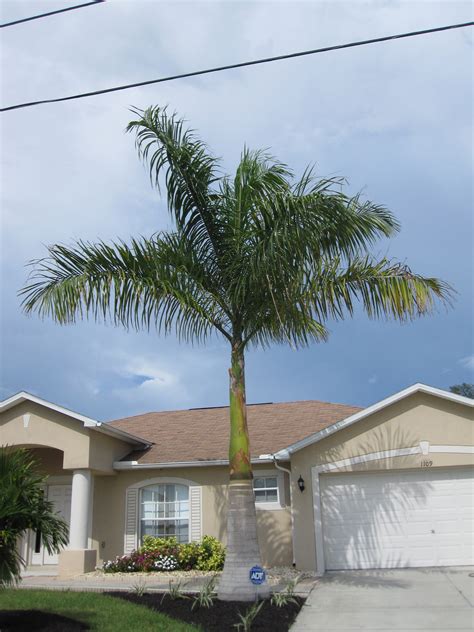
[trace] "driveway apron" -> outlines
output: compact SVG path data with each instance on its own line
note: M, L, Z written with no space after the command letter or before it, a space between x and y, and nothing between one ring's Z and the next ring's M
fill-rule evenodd
M415 632L422 631L439 632L443 631L474 632L474 567L457 567L453 568L438 568L328 572L313 589L290 632L350 632L365 630L372 632Z

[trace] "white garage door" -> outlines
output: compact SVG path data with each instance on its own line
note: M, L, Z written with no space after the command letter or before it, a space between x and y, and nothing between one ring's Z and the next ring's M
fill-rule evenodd
M330 570L348 569L465 565L474 564L474 480L472 468L457 469L438 469L414 471L393 471L386 473L321 475L323 533L326 568Z

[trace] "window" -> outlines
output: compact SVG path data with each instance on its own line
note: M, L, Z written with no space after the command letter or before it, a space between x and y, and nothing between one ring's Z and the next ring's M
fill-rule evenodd
M278 481L276 475L271 477L260 477L254 478L253 484L256 503L279 503L279 494Z
M174 484L158 484L145 487L141 490L140 509L140 539L147 535L158 537L168 537L175 536L179 542L189 542L189 489L186 485Z

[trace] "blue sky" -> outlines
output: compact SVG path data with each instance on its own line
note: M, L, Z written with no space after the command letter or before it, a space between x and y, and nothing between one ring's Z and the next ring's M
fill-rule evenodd
M442 388L473 379L473 318L472 75L472 32L466 29L142 88L75 102L6 113L2 119L1 334L1 397L23 389L98 419L109 419L147 411L226 404L228 348L218 337L205 347L192 347L150 332L129 332L91 322L65 327L21 314L17 293L27 278L26 262L45 253L44 245L81 238L109 240L149 234L171 225L164 202L151 188L143 165L138 160L132 137L122 132L131 117L128 107L167 103L186 117L232 172L244 143L253 148L268 147L298 172L314 161L320 175L345 175L350 189L389 207L403 224L396 239L378 244L374 252L404 260L417 272L450 281L458 293L454 307L408 325L369 321L363 314L339 324L330 323L330 341L298 352L285 347L251 351L247 358L248 402L318 399L366 405L418 381ZM248 59L473 19L470 2L245 2L175 3L110 0L104 4L9 28L4 32L2 91L4 104L57 96ZM38 13L38 2L3 0L3 21ZM41 11L66 6L67 2L41 2Z

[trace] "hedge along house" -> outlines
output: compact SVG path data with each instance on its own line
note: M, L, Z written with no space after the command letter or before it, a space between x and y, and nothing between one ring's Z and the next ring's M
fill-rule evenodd
M474 564L474 401L418 383L366 409L315 401L248 405L259 541L265 566L295 564L298 569L311 570L437 566ZM25 393L20 393L0 403L0 444L32 449L48 477L45 491L70 525L69 546L57 556L49 556L33 532L20 545L29 567L43 567L62 574L90 571L102 561L136 549L144 535L175 535L181 542L199 540L206 533L225 541L228 426L228 409L224 407L144 414L103 424Z

